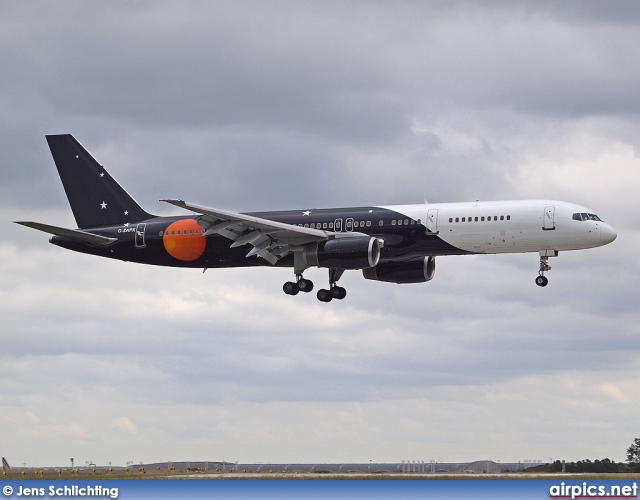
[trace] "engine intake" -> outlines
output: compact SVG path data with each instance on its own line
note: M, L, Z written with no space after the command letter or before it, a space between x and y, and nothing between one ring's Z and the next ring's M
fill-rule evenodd
M343 269L349 270L370 268L375 266L379 263L381 243L379 239L374 237L346 237L305 245L303 252L303 259L308 266L315 266L328 268Z
M419 283L429 281L434 277L435 271L435 256L429 256L427 257L414 259L402 262L392 262L382 263L367 269L363 269L363 275L365 279L402 284L413 283Z

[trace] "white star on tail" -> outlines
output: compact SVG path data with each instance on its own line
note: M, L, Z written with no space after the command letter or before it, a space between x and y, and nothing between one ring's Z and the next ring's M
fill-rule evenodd
M101 209L106 209L107 205L107 203L103 201L100 205L101 207Z

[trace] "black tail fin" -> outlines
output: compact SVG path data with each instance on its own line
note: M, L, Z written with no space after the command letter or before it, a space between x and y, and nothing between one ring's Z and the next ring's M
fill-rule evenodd
M146 212L90 154L72 135L47 135L46 137L73 213L79 228L88 228L138 222L154 216Z
M11 470L11 468L8 463L6 459L3 456L2 459L3 470Z

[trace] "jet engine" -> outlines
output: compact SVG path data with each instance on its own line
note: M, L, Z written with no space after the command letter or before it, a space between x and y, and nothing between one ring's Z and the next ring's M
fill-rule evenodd
M429 257L419 258L401 262L392 262L382 263L367 269L363 269L363 275L365 279L402 284L413 283L419 283L429 281L434 277L435 271L435 256L427 256Z
M378 238L362 236L364 237L355 237L339 238L306 245L303 251L303 259L307 265L329 268L350 270L355 269L361 269L373 267L379 263L381 242Z

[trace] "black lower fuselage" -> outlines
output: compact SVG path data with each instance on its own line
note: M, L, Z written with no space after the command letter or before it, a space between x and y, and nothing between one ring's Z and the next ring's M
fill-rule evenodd
M183 217L155 217L140 223L86 229L93 233L117 239L111 246L95 246L60 236L53 236L50 242L61 247L79 252L126 261L162 266L193 268L209 268L271 266L268 262L259 257L247 258L248 246L230 248L230 239L215 234L204 236L205 229L197 224L197 216ZM316 227L331 231L372 236L384 241L380 258L381 262L403 260L427 256L450 255L464 255L472 252L455 247L444 241L435 234L427 231L423 221L411 219L403 214L379 207L360 207L354 208L311 210L307 216L305 210L251 213L247 215L304 227ZM293 255L286 255L274 265L281 267L293 267Z

